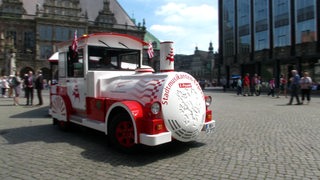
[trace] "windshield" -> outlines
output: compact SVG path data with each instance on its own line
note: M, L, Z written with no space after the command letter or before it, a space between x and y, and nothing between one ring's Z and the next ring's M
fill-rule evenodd
M140 67L140 50L124 49L106 47L92 46L88 46L88 70L96 70L100 71L109 70L134 70Z

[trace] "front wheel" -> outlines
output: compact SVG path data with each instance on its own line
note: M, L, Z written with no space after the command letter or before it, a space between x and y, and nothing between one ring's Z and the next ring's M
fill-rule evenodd
M122 151L129 152L136 151L134 150L138 147L137 146L134 141L134 128L133 124L129 115L125 114L119 114L114 117L111 122L108 135L109 137L110 142L118 149Z
M53 118L53 125L57 125L58 127L61 131L68 131L70 128L70 123L68 122L63 121L59 120L58 120L55 118Z

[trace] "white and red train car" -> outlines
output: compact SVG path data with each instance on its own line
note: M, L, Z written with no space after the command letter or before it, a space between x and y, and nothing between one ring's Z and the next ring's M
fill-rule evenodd
M120 149L128 150L133 149L139 144L154 146L166 143L175 139L179 141L186 142L195 140L202 131L212 132L215 127L215 122L212 118L212 111L208 108L212 101L210 96L205 96L198 82L189 74L182 72L175 72L173 68L173 53L172 42L162 42L160 50L160 64L161 72L157 73L150 67L142 64L143 50L147 43L129 35L113 33L97 33L78 38L77 52L73 51L70 42L63 43L58 46L59 56L59 77L58 84L52 86L50 92L50 113L55 124L62 128L66 128L72 123L91 128L105 133L113 144Z

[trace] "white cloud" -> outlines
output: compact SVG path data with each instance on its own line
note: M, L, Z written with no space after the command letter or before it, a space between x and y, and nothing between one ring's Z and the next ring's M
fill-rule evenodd
M182 3L178 3L178 0L174 1L174 0L163 5L156 9L155 14L158 21L156 21L157 23L150 26L150 30L158 37L162 38L164 37L175 42L176 53L183 54L193 54L196 45L201 50L208 50L209 44L211 40L216 52L218 45L218 16L217 7L205 3L199 4L200 1L189 1L187 0ZM196 2L198 4L193 4Z
M204 4L196 6L188 6L185 4L169 3L157 9L155 13L156 15L164 17L164 22L167 23L175 23L182 24L186 22L200 24L200 23L212 21L217 20L217 15L216 17L217 12L215 8L206 4Z
M151 31L156 31L160 33L167 34L165 33L172 34L183 34L185 31L183 27L176 26L172 25L165 25L155 24L150 27Z

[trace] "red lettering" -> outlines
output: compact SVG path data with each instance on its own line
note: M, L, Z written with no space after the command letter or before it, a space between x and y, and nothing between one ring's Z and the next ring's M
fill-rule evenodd
M164 105L168 105L168 102L166 101L162 101L163 106Z
M192 84L190 83L179 83L179 88L192 88Z

